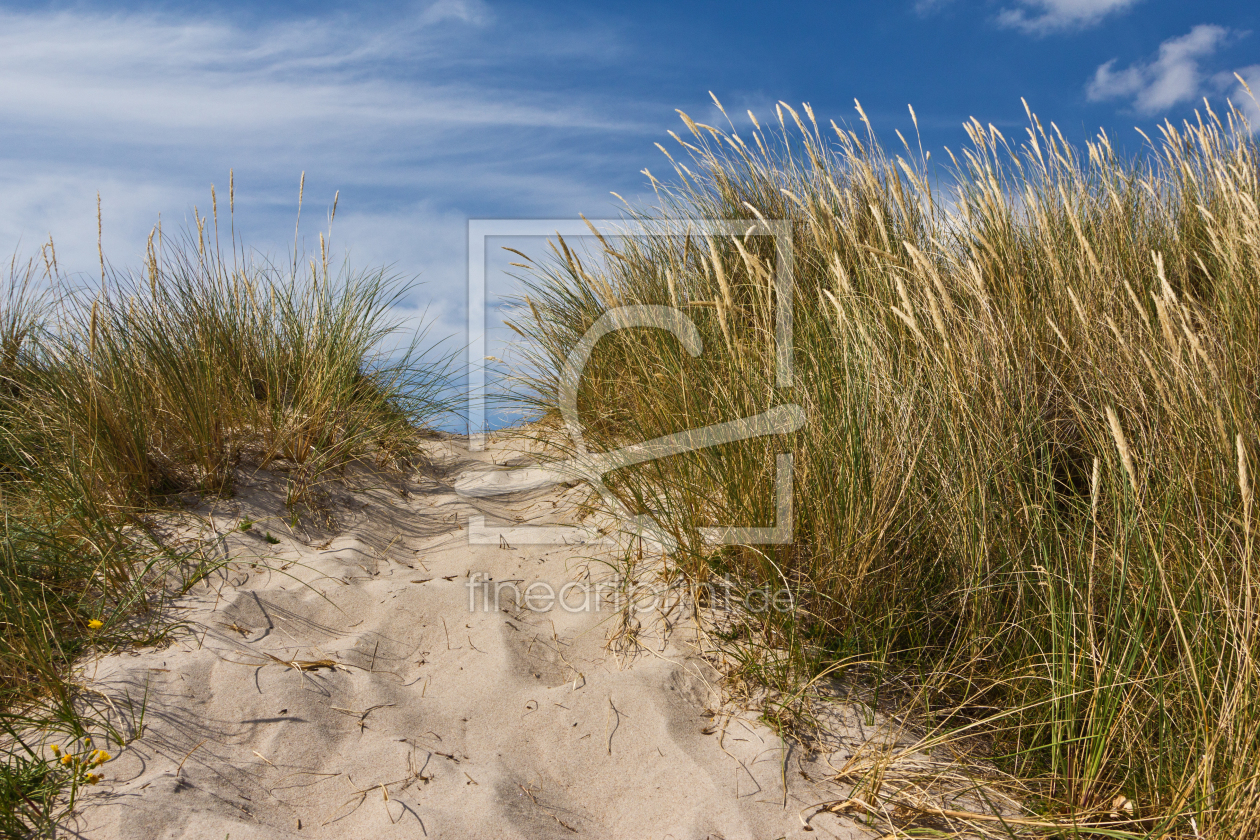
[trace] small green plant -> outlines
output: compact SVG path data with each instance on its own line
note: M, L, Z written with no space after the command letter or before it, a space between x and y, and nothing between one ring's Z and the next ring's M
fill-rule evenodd
M84 737L80 750L64 751L57 744L50 747L51 758L33 751L14 753L0 765L0 837L23 838L32 836L32 831L49 831L55 824L58 810L72 806L79 788L99 783L103 776L97 771L112 757L104 750L91 748L91 737Z
M251 530L255 524L253 520L245 516L240 522L237 529L242 532L247 532Z
M267 543L273 545L279 544L281 540L273 536L269 531L264 533L264 538Z
M91 737L85 737L82 742L82 747L77 752L63 751L59 745L51 745L50 750L57 764L68 776L71 784L97 784L102 776L94 771L113 757L106 750L93 748Z

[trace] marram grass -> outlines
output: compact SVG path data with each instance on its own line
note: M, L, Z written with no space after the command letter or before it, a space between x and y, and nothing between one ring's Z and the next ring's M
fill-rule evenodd
M289 502L296 517L318 507L312 489L330 472L356 459L369 459L390 470L419 457L418 434L448 407L448 360L422 344L423 333L393 348L400 326L392 308L409 288L384 273L330 269L325 248L317 259L279 267L248 255L234 237L226 257L202 219L196 232L170 245L155 236L146 266L138 272L110 272L103 259L100 287L76 290L58 270L51 242L43 251L44 260L13 266L0 299L0 675L0 839L52 836L80 787L97 782L108 752L90 749L93 729L117 747L143 729L143 708L134 709L129 733L116 729L119 722L93 716L69 670L74 660L88 652L154 642L171 629L159 604L212 571L205 555L174 551L147 535L147 518L191 493L230 493L234 473L284 459L289 463Z
M1239 838L1260 835L1260 598L1254 482L1260 446L1260 151L1240 112L1204 113L1182 126L1165 125L1137 159L1122 158L1104 133L1081 150L1034 117L1018 142L974 121L967 126L972 144L941 170L903 139L901 154L885 150L871 131L818 127L811 111L778 106L776 125L747 136L690 121L671 183L653 180L660 206L631 214L663 232L676 219L791 220L794 256L794 386L777 389L773 353L774 249L768 236L606 238L593 258L560 242L551 260L537 260L514 326L532 341L527 390L541 412L553 414L566 353L606 309L631 303L677 306L696 322L706 349L694 358L661 329L622 330L600 342L578 390L586 442L604 449L753 414L792 401L807 410L806 427L785 438L732 444L622 470L609 480L628 508L651 514L681 545L672 560L694 579L731 572L750 586L789 584L799 609L750 617L738 640L746 674L793 698L815 676L853 660L874 663L874 673L912 686L920 720L986 732L1004 768L1026 778L1054 813L1097 814L1127 796L1122 832L1159 837ZM795 542L789 546L705 547L697 529L719 523L772 525L775 450L795 455Z

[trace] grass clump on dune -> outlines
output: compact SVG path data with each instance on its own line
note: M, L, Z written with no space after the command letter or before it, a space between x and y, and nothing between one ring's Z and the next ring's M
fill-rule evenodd
M675 562L696 579L734 573L747 587L789 585L798 609L747 616L740 643L745 673L792 698L816 675L857 660L914 688L922 720L988 733L1006 768L1035 783L1051 809L1089 820L1131 797L1112 829L1146 836L1245 837L1260 831L1260 622L1254 488L1260 442L1260 150L1238 110L1163 129L1136 160L1121 157L1104 134L1078 150L1034 117L1019 143L973 121L970 147L950 159L944 181L917 147L887 152L870 130L820 129L811 113L779 106L777 126L749 136L691 122L671 184L653 180L661 207L635 214L636 224L678 234L678 219L790 220L794 256L794 385L777 389L774 360L774 243L766 236L611 238L595 260L559 244L555 260L538 261L516 328L534 341L532 386L540 409L556 413L563 360L586 330L609 308L640 303L678 307L698 326L706 350L694 358L662 329L622 330L600 342L581 382L579 402L587 444L603 449L751 415L784 402L803 406L807 424L791 436L726 445L621 470L608 483L633 512L650 514L679 544ZM795 536L792 546L705 546L698 529L716 524L773 525L775 451L793 452Z
M76 788L97 778L86 764L60 761L42 743L55 735L70 749L82 745L91 725L68 667L84 651L152 641L166 630L154 605L170 590L172 572L177 591L206 573L205 559L175 552L147 534L146 513L181 503L179 494L230 493L235 471L285 460L295 516L322 476L356 459L370 459L386 469L400 468L419 456L417 433L446 410L448 358L436 358L418 335L400 343L393 309L410 288L383 273L330 269L325 248L317 259L281 267L247 256L235 240L225 258L202 220L197 231L172 245L151 239L147 265L133 273L103 271L99 290L70 290L48 245L42 262L12 269L0 317L0 623L0 837L42 836L52 830L60 810L72 805ZM120 743L125 733L106 732Z
M222 491L229 486L232 470L244 462L262 466L280 457L317 473L369 452L385 462L412 449L414 430L442 412L443 362L422 364L415 355L422 335L390 357L381 345L398 330L390 310L407 290L383 273L330 272L326 259L281 269L234 254L231 263L206 243L204 234L171 249L153 248L143 273L114 275L105 293L77 304L76 315L40 346L41 356L31 395L23 404L39 433L77 448L77 465L62 476L109 503L126 504L151 496L191 490Z

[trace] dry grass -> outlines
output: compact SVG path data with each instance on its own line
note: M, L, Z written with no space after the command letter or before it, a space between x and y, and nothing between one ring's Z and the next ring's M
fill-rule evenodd
M741 639L744 674L788 695L831 664L850 657L874 662L874 677L908 679L922 720L991 736L1002 767L1040 790L1045 813L1095 815L1123 796L1137 803L1107 829L1159 837L1238 838L1260 833L1260 594L1256 587L1254 472L1260 445L1260 157L1240 112L1204 112L1195 122L1165 126L1138 160L1122 159L1104 134L1079 150L1033 116L1021 144L975 121L944 182L918 148L902 140L903 155L884 151L871 130L820 129L812 115L779 106L777 125L748 137L691 122L670 184L653 179L661 206L631 215L664 231L671 218L790 219L795 257L795 385L776 389L773 349L773 246L762 236L608 239L592 257L559 242L552 259L539 259L515 327L533 341L532 373L524 380L538 409L555 415L565 355L606 309L631 303L681 307L698 326L706 351L695 358L661 330L624 330L601 341L578 391L587 444L604 449L799 403L808 414L805 428L789 437L732 444L621 470L608 483L630 510L651 514L681 545L673 559L692 577L734 573L749 587L788 581L798 608L790 614L768 613ZM773 452L794 453L796 536L793 546L706 547L698 529L718 523L768 526L773 520ZM1033 820L1010 831L1056 834Z

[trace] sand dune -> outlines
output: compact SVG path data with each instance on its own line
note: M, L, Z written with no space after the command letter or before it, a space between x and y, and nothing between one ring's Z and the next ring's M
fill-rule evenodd
M841 796L819 755L811 760L747 714L722 706L718 675L697 644L696 627L676 610L666 634L661 611L644 619L630 640L616 610L527 609L509 585L611 582L613 549L599 545L469 545L466 528L470 516L513 527L523 522L574 523L577 489L551 487L497 499L459 496L453 486L511 455L500 447L472 457L454 440L436 446L447 467L444 480L415 477L402 485L365 474L349 478L328 504L337 525L326 534L292 533L284 523L283 475L265 472L241 480L236 497L199 510L215 549L230 552L231 565L175 602L182 625L165 647L121 653L85 663L82 679L113 718L135 728L143 700L143 733L110 762L66 829L69 835L104 840L297 838L728 838L872 836L842 816L819 814L806 835L800 809ZM498 586L499 604L485 608L493 590L470 584L489 578ZM244 516L257 522L248 532L237 528Z

